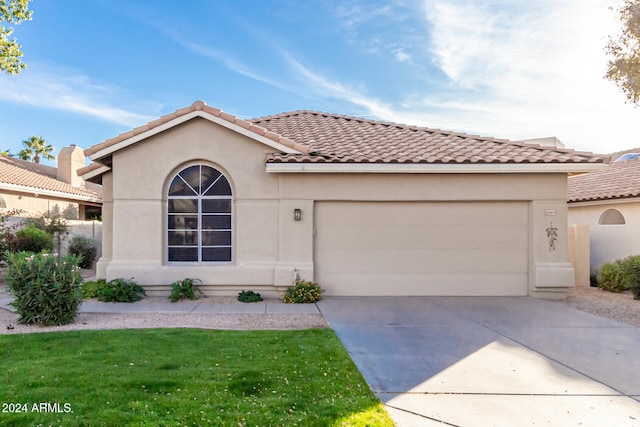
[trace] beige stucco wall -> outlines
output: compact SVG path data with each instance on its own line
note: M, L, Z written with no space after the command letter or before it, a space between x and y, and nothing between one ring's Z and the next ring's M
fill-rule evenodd
M68 219L78 219L80 213L78 203L70 202L65 200L47 197L42 195L28 194L17 192L7 191L0 191L0 196L4 201L5 210L22 209L26 215L39 215L56 209Z
M588 225L590 238L590 267L591 273L595 273L604 263L628 256L640 254L640 240L636 237L640 235L640 200L634 199L627 202L613 202L602 203L594 202L590 204L569 204L569 224ZM614 208L621 212L626 221L626 225L599 225L598 221L603 212L610 208Z
M314 202L325 200L447 201L452 200L525 201L528 205L530 230L530 254L529 285L531 295L559 296L568 286L573 286L573 271L567 261L566 174L409 174L273 174L265 172L264 157L272 148L203 119L195 119L114 153L112 171L103 177L103 257L98 264L98 276L107 278L132 277L152 291L168 291L168 283L188 277L201 279L207 290L236 294L241 287L267 292L291 285L296 270L306 279L313 279ZM166 263L166 192L170 179L183 168L194 163L210 164L225 173L232 186L234 198L233 212L234 240L233 263L208 265ZM554 251L550 249L546 230L551 224L559 230ZM302 221L293 221L293 211L296 207L302 210Z

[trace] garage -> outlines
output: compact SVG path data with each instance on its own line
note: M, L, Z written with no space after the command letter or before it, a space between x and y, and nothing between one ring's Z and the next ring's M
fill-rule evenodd
M315 278L326 290L327 295L361 295L384 296L388 295L425 296L523 296L528 294L529 202L336 202L322 201L315 204L314 257Z

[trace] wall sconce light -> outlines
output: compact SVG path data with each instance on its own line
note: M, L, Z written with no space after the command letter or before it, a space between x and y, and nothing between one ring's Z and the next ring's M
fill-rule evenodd
M301 221L301 209L296 208L295 210L294 208L294 221Z

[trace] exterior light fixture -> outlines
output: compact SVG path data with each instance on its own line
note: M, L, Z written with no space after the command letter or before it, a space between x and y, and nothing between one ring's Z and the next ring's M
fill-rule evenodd
M294 208L294 221L301 221L301 209L296 208L295 210Z

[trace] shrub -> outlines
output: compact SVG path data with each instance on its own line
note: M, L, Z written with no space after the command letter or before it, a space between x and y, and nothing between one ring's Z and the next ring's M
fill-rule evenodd
M199 298L196 296L195 291L197 291L200 296L204 294L200 290L194 287L194 283L201 282L197 279L186 278L182 280L172 283L172 290L169 298L171 302L176 302L184 299L195 300Z
M294 282L294 286L287 289L284 294L283 299L285 303L315 303L321 299L321 293L325 291L317 283L301 280L299 275L297 274Z
M624 277L624 269L621 260L617 260L610 263L606 263L601 266L598 279L598 288L612 292L620 292L626 290Z
M62 240L69 234L69 226L66 219L60 211L57 205L36 217L29 218L24 221L27 226L33 226L45 231L54 238L57 252L61 252Z
M79 265L80 267L85 269L92 268L97 254L98 241L96 239L80 235L76 235L71 238L68 249L68 253L81 256L81 261Z
M106 285L106 281L103 279L99 279L95 281L90 281L84 282L81 286L81 290L83 298L88 299L92 298L96 298L98 294L98 290Z
M54 246L53 243L53 238L51 234L32 225L29 225L17 231L15 235L15 238L10 245L11 249L15 252L19 252L23 251L28 252L39 253L45 251L52 251Z
M263 301L263 299L260 294L253 291L244 291L244 290L239 293L237 298L239 302L249 303Z
M600 269L598 281L598 287L605 290L613 292L620 292L640 287L640 256L636 255L627 257L623 259L616 260L611 263L605 263Z
M58 258L50 254L42 253L31 255L24 252L7 254L8 266L8 271L5 279L9 290L13 297L11 304L17 311L20 323L48 325L65 325L73 322L82 300L80 289L82 278L77 264L79 260L76 256L71 255L65 256L59 263Z
M145 293L144 289L135 282L133 278L128 280L122 278L118 278L110 281L103 286L97 288L96 297L101 301L108 302L132 302L139 301Z

